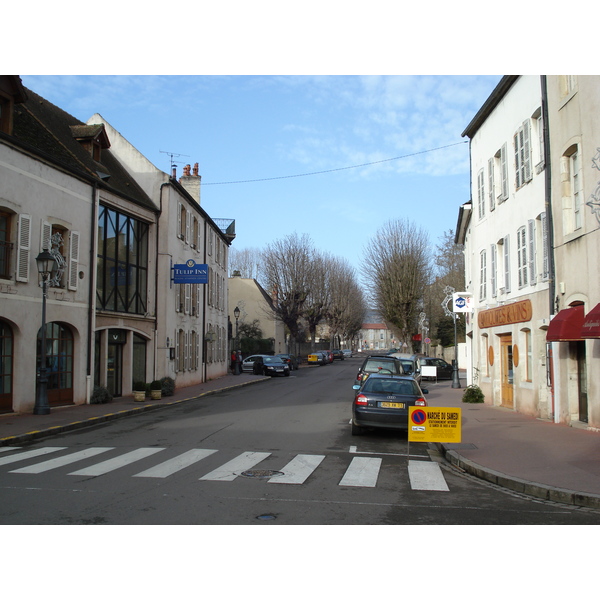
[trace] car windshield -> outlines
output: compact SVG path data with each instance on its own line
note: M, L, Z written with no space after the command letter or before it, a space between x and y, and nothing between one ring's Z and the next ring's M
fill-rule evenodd
M368 393L380 393L392 395L420 395L420 391L416 382L414 381L395 379L373 378L367 379L362 391Z
M382 360L372 359L367 362L364 370L371 373L375 373L382 369L386 369L393 373L398 373L398 363L394 360Z

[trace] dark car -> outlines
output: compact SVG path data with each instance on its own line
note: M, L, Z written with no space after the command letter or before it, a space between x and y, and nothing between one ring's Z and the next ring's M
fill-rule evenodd
M296 356L292 354L288 354L283 353L275 355L280 358L287 363L291 370L298 370L300 362Z
M355 379L355 384L361 385L371 374L378 373L389 375L405 375L405 373L400 360L389 356L369 356L364 359Z
M404 370L404 374L413 376L420 385L421 383L421 374L420 363L419 361L421 357L419 355L415 354L400 353L396 352L388 356L392 356L401 361Z
M334 349L332 352L334 361L335 360L344 360L345 357L343 351L339 349Z
M410 406L428 406L424 396L429 391L421 388L414 378L407 376L394 376L378 374L371 374L362 385L354 385L355 395L352 405L351 435L361 435L369 428L384 428L404 430L408 431L408 415Z
M432 366L437 368L436 375L438 379L452 379L453 373L453 366L444 360L440 358L426 357L420 357L419 361L421 368L425 366Z
M289 376L290 372L289 366L279 357L267 355L252 355L242 361L242 372L252 372L253 374L268 375L272 376L279 375Z

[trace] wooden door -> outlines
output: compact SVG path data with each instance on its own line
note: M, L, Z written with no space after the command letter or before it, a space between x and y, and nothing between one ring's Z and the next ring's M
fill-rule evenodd
M514 408L513 389L513 354L512 335L509 334L500 336L501 364L501 405L510 408Z

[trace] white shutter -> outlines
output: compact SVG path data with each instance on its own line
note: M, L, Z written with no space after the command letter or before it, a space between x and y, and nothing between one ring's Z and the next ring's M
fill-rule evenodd
M491 287L491 296L496 298L497 294L497 247L494 243L491 246L491 271L490 275Z
M78 284L78 267L79 245L79 232L75 231L70 232L69 255L68 278L68 289L73 291L77 290Z
M186 244L189 244L190 238L190 227L191 213L188 211L186 211L186 223L185 236L185 240Z
M523 150L524 172L524 182L528 182L532 179L531 158L531 153L530 134L531 124L528 118L523 124Z
M521 149L520 138L521 130L519 130L514 136L515 163L516 188L518 189L522 184L521 177L521 164L520 147Z
M535 242L535 220L528 220L529 254L529 266L528 264L529 272L529 281L532 286L536 283L536 272L535 265L536 261Z
M180 312L180 308L181 284L175 284L176 299L176 312Z
M17 257L17 262L16 281L23 282L29 282L30 245L31 241L31 216L26 214L20 214L18 222L18 234Z
M201 337L197 332L195 337L196 345L196 360L195 369L199 369L200 353L200 341Z
M202 284L196 284L197 289L196 300L196 316L200 316L201 301L202 295Z
M184 295L185 293L184 302L184 313L186 314L190 314L191 310L190 311L191 305L191 284L184 284Z
M510 257L509 240L509 236L505 236L503 244L504 250L504 260L505 282L505 291L506 293L510 292Z
M40 250L45 250L52 251L52 243L51 239L52 235L52 225L48 222L42 220L41 229L41 243Z
M500 151L501 174L502 184L501 195L503 200L506 200L508 197L508 174L506 153L507 149L506 144L504 144Z
M541 220L542 230L542 246L543 250L542 265L542 278L544 281L548 279L549 275L549 257L547 244L548 242L548 238L547 223L546 214L545 212L540 215Z
M488 160L488 180L489 190L488 194L489 198L489 203L490 211L493 211L495 208L495 202L494 169L494 159L492 158Z
M177 236L181 238L182 224L181 220L182 208L182 204L178 202L177 219Z
M180 371L180 342L179 331L175 329L175 337L174 335L175 343L175 358L176 372Z

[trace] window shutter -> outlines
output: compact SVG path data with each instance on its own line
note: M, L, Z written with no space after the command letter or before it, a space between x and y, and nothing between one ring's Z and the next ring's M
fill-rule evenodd
M531 150L530 137L531 124L528 118L523 124L523 151L524 173L524 183L529 181L532 179L531 158Z
M529 220L528 223L529 251L529 281L532 286L536 283L536 278L535 265L536 261L535 242L535 220Z
M197 332L195 336L196 346L196 358L195 369L199 369L200 351L200 337L201 337Z
M175 330L175 357L176 371L180 371L180 340L179 331Z
M520 150L520 146L519 139L520 131L518 131L514 137L515 161L515 166L516 186L517 190L521 185L522 183L521 180L521 169Z
M177 223L177 234L181 239L182 224L181 220L182 208L182 204L178 202Z
M191 213L188 211L186 211L186 219L185 240L186 244L189 244L190 238L190 227Z
M501 193L503 201L508 198L508 175L506 154L507 148L505 143L501 149L500 153L502 188Z
M488 182L489 190L488 194L490 211L493 211L495 208L495 201L494 178L494 159L492 158L488 160Z
M542 278L544 281L548 279L549 275L549 259L547 243L548 243L548 238L547 223L546 214L545 212L540 215L541 220L542 232L542 246L543 250L542 265Z
M26 214L20 214L18 222L18 236L17 259L17 264L16 281L23 282L29 282L30 245L31 241L31 216Z
M491 272L490 276L491 282L491 293L492 297L497 297L497 248L495 244L491 244Z
M176 312L180 312L180 302L181 288L181 284L175 284L176 288L175 290L176 296Z
M505 291L506 293L510 292L510 257L509 240L509 236L505 236L503 244L504 248L504 255L505 287Z
M196 284L197 289L196 298L196 316L200 316L200 312L202 293L202 285L200 284Z
M45 250L52 251L52 239L51 241L52 233L52 225L48 222L42 220L41 235L41 243L40 250Z
M79 232L75 231L70 232L69 255L68 280L68 289L75 291L77 290L78 276L78 267L79 245Z
M184 314L190 314L191 310L191 284L184 284L184 291L185 295L184 302Z

